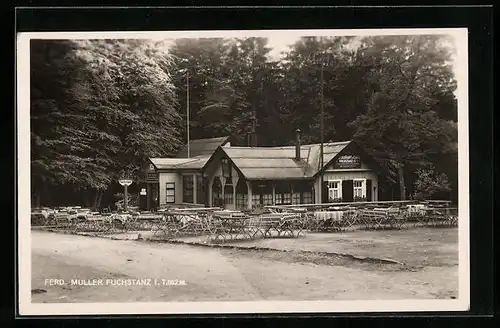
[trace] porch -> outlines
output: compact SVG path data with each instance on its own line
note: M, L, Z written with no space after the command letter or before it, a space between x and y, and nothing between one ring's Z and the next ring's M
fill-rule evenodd
M248 180L240 176L236 179L228 179L223 177L215 176L209 181L208 186L209 195L207 207L220 207L228 209L250 209L259 208L270 205L283 205L306 204L314 203L314 184L312 180Z

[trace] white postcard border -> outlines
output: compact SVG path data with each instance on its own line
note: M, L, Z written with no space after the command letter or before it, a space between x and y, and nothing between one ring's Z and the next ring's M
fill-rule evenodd
M109 32L35 32L17 33L17 139L18 151L17 155L18 197L18 229L17 233L19 293L18 292L19 315L59 315L144 314L219 314L242 313L297 313L344 312L348 313L359 312L465 311L469 309L470 298L469 247L469 164L468 121L468 33L466 28L437 28L433 29L350 29L324 30L259 30L229 31ZM162 39L186 37L198 38L203 37L243 37L256 36L269 37L278 35L311 36L328 36L405 35L416 35L418 34L448 34L454 37L456 46L455 71L458 85L456 95L458 101L459 167L459 294L457 299L443 300L401 300L387 301L383 300L365 301L262 301L240 302L188 302L70 303L31 303L31 268L30 185L30 39L79 39L134 38Z

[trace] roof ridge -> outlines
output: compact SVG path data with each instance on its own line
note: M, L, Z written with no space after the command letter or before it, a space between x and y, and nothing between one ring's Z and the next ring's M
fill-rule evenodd
M296 146L294 145L286 145L284 146L258 146L254 147L244 146L222 146L223 148L242 149L276 149L293 148ZM327 145L344 144L352 142L352 140L347 140L345 141L325 142L322 144ZM300 146L302 147L308 147L317 146L321 144L319 143L315 143L311 144L304 144Z
M229 136L219 136L221 137L217 137L203 138L195 139L191 139L190 142L199 141L206 140L223 139L229 138Z

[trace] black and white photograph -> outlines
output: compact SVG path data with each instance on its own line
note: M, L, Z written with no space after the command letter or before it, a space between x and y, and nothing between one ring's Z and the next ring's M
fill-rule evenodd
M468 183L467 28L428 29L283 30L131 32L51 32L21 33L17 40L18 104L17 113L19 217L19 298L21 314L142 314L223 313L464 311L469 308L469 226Z

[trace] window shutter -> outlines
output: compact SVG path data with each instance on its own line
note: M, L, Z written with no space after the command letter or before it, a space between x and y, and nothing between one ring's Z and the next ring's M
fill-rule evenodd
M354 187L353 180L346 180L342 181L342 201L345 202L352 202L354 199Z
M322 197L322 203L328 203L329 200L328 195L328 181L323 181L322 192L321 199Z
M371 179L367 179L366 182L366 197L367 201L372 201L372 181Z

